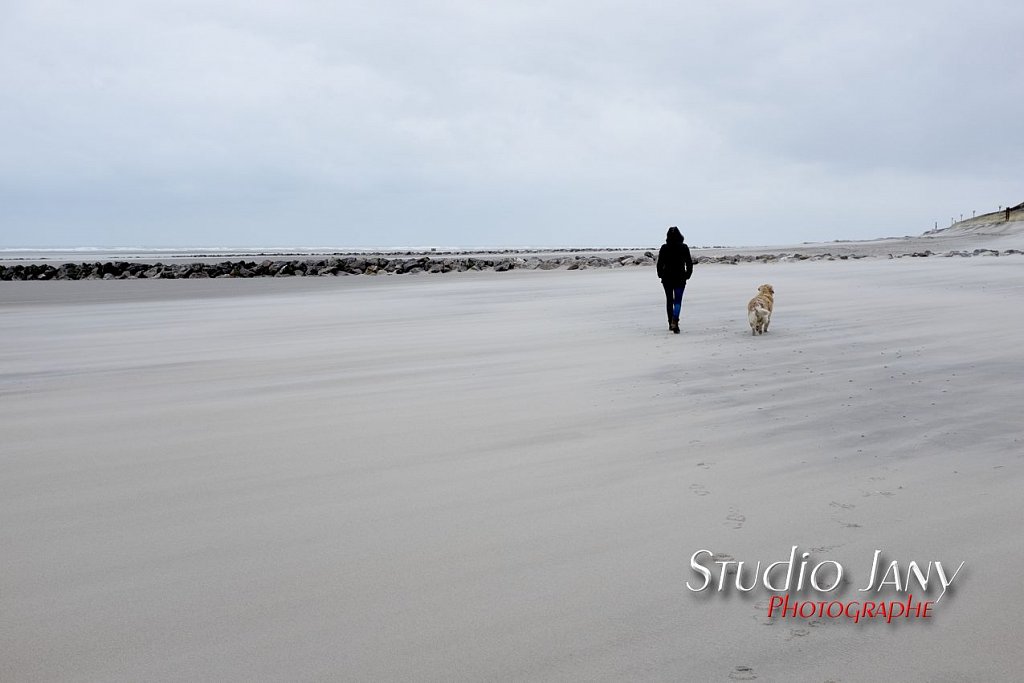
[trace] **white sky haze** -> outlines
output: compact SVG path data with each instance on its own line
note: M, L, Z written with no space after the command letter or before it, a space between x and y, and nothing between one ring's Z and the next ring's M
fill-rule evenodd
M679 225L691 244L775 244L916 234L959 217L1024 201L1024 4L1016 1L706 2L503 1L131 1L2 0L0 21L0 246L161 245L503 246L518 245L634 246L659 244L668 225Z

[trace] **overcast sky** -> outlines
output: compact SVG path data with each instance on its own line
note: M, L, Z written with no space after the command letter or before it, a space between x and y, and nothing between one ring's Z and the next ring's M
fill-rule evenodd
M649 245L661 243L666 226L678 224L691 244L775 244L916 234L964 215L1024 201L1024 6L1020 0L743 1L459 0L442 1L329 0L0 0L0 246L148 246Z

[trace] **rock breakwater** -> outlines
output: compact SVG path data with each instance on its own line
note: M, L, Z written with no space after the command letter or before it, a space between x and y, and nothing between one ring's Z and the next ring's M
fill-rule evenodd
M486 257L462 256L457 257L419 256L352 256L317 259L277 259L225 261L216 263L197 262L185 263L150 263L119 261L50 264L43 263L0 265L0 281L239 278L374 275L484 271L539 270L638 267L654 265L655 257L652 251L618 256L576 255L533 255ZM737 254L694 257L697 264L726 264L837 260L854 260L879 256L866 254L831 254L778 253L774 254ZM929 250L909 253L889 254L887 258L922 257L962 257L1022 254L1021 250L974 249L936 253Z

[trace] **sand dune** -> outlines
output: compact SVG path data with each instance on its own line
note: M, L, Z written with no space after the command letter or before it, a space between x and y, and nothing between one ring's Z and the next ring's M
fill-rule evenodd
M668 334L653 268L379 278L3 283L0 345L0 680L752 680L1019 680L1024 664L1016 609L1024 596L1020 490L1024 482L1019 375L1024 256L699 266L685 299L681 336ZM899 561L967 563L928 621L882 623L767 618L768 592L697 594L686 589L691 554L702 548L749 562L785 560L792 545L843 564L852 576L843 598L856 599L876 548ZM762 281L775 285L777 309L769 335L750 337L744 304Z

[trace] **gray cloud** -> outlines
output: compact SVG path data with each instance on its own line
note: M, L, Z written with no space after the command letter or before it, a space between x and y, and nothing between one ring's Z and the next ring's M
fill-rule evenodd
M958 214L1022 200L1020 120L1024 114L1024 48L1014 34L1024 18L1024 8L1013 2L783 3L528 2L13 2L0 11L0 146L0 244L255 244L364 245L419 244L651 244L668 224L683 225L692 243L772 243L917 233Z

